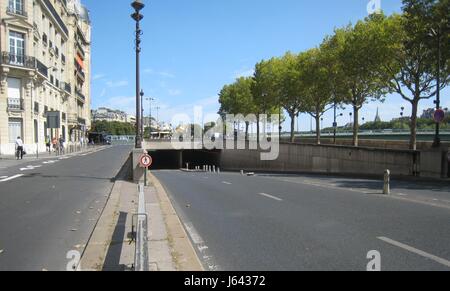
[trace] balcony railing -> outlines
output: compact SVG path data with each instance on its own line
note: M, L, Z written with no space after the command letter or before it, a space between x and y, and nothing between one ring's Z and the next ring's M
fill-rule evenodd
M38 72L47 78L48 76L48 69L43 63L38 60L36 60L36 68Z
M67 36L69 33L67 26L64 23L60 16L56 10L53 6L50 0L43 0L43 1L49 10L60 26Z
M82 125L86 125L86 120L82 118L78 118L78 124Z
M76 92L77 98L78 96L81 100L85 101L85 99L86 99L84 94L82 94L81 90L77 89L75 90Z
M72 93L71 87L70 83L62 82L64 83L60 83L64 86L62 86L65 91L70 94Z
M23 104L23 100L18 98L8 98L8 103L7 101L8 106L8 110L11 111L23 111L24 109Z
M8 6L7 8L7 12L11 14L19 15L25 17L29 16L28 15L26 11L22 8L23 9L17 9L12 6Z
M32 69L36 68L36 60L34 57L30 57L25 55L18 55L12 54L8 52L2 52L0 63L3 64L22 67Z

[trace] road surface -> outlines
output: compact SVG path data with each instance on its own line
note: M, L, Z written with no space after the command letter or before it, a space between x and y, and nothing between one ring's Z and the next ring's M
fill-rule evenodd
M33 271L50 270L66 270L66 266L70 261L65 257L69 251L74 250L82 252L106 203L108 197L112 188L114 179L128 156L131 148L127 146L118 146L114 147L98 148L92 152L79 154L72 156L34 161L29 160L12 166L3 167L0 160L0 270L29 270Z
M381 270L450 270L450 189L448 185L428 183L393 182L393 197L380 196L382 185L379 181L314 176L268 175L249 177L234 173L211 174L174 171L154 171L155 175L162 183L171 197L205 267L211 270L241 271L300 270L348 270L363 271L367 270L369 252L376 251L381 255Z

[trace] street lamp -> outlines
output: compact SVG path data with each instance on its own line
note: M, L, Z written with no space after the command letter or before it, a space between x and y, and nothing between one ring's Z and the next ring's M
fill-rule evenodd
M144 94L145 96L143 89L142 91L141 89L140 94L141 100L140 98L141 104L141 136L143 139L145 135L144 126L144 109L143 102Z
M404 113L405 107L401 107L401 114L400 112L401 120L400 118L401 124L401 131L403 131L404 120L403 116L404 118Z
M440 87L441 55L441 29L440 24L437 29L437 32L435 29L431 29L431 31L430 35L437 38L438 51L437 54L438 54L437 59L438 59L437 64L437 83L436 102L435 100L436 107L436 111L441 109L440 108ZM435 147L439 147L441 143L440 134L440 123L436 121L436 129L434 141L433 146Z
M149 101L149 126L151 129L152 110L150 109L152 109L151 102L154 101L155 101L155 99L151 97L146 98L147 101Z
M140 57L141 47L140 49L142 31L140 28L140 22L144 16L140 12L145 6L142 0L137 0L132 2L131 6L134 8L135 12L131 15L132 19L136 21L135 40L136 64L136 137L135 146L138 150L142 148L141 121L141 112L140 87Z

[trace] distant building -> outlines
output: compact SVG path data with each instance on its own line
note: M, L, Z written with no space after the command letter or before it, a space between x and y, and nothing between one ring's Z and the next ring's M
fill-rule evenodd
M381 118L379 114L379 108L377 108L377 111L376 116L374 121L375 123L379 123L382 122Z
M432 119L434 118L434 114L436 110L435 108L430 108L425 110L424 110L420 118L425 119ZM445 115L448 117L450 116L450 112L447 107L443 110L445 111Z
M101 107L96 110L92 110L92 114L91 112L93 122L98 121L116 122L129 123L135 124L136 122L136 117L119 110L115 110L104 107Z

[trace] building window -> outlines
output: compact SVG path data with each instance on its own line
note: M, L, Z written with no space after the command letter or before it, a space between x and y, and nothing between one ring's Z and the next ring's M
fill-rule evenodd
M34 139L35 143L39 143L39 134L38 121L36 120L34 120Z
M20 110L22 109L21 94L21 79L13 78L9 78L7 79L8 85L8 109L13 110Z
M13 31L10 31L9 36L9 38L10 60L12 64L20 65L24 65L25 53L25 38L24 34Z
M24 13L24 0L9 0L9 11L13 13L23 15Z
M9 142L11 143L15 143L17 137L21 137L23 141L22 132L22 119L10 118L9 121L8 125L9 133Z

